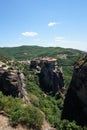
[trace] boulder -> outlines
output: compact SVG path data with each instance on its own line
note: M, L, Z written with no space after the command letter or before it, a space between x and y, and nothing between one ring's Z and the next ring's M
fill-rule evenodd
M64 106L62 114L61 119L69 119L67 120L71 121L75 120L77 123L78 124L84 126L82 125L87 125L87 55L85 55L85 56L77 61L74 66L74 70L71 82L67 92L66 97L64 102Z

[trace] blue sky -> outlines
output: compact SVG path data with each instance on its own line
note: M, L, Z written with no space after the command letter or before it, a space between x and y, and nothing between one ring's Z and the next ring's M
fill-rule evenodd
M74 48L87 51L87 0L0 0L0 47L5 47L26 45L30 45L49 46L57 46L67 48Z

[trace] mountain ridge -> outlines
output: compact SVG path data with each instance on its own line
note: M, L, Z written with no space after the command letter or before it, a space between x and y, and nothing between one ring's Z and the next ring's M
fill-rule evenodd
M82 53L86 53L80 50L69 48L54 47L48 47L34 46L20 46L18 47L2 47L4 48L0 47L0 55L5 55L9 57L18 59L22 60L26 58L25 57L29 58L29 59L38 57L49 56L53 56L55 57L59 54L65 54L72 55L77 54L77 55Z

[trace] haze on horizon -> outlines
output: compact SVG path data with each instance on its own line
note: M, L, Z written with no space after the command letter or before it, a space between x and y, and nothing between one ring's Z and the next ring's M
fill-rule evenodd
M38 0L0 0L0 47L11 47L25 45L33 45L49 47L49 46L56 47L72 48L87 51L87 0L71 0L73 1L67 0L42 0L44 1Z

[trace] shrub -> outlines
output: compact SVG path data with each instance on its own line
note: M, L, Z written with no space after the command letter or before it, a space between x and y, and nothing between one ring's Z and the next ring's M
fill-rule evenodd
M11 125L14 126L20 123L21 124L22 124L30 128L30 127L35 129L36 130L40 130L41 127L43 122L44 117L42 113L39 109L32 105L24 106L21 99L17 98L14 98L10 96L3 96L3 95L0 91L0 110L3 110L9 117Z
M39 105L39 101L38 97L30 93L29 92L29 97L30 101L34 106L38 107Z
M57 130L85 130L83 128L77 125L76 124L73 120L73 122L69 122L68 120L64 120L62 121L61 121L57 124L55 124L55 127L59 129Z
M11 119L12 125L17 125L15 124L20 123L24 125L25 125L30 128L34 128L36 130L40 130L43 123L44 116L43 115L40 111L40 110L31 105L28 106L23 108L22 109L15 112L13 112L12 116L11 114Z
M0 110L4 109L3 108L3 104L2 100L3 96L2 92L0 92Z
M63 99L60 98L57 102L57 105L60 110L64 109L63 108L64 103Z

